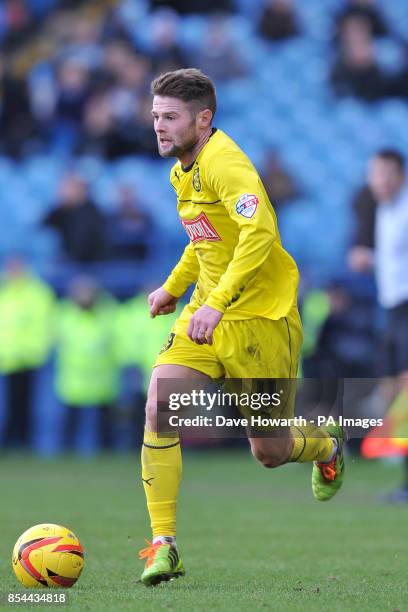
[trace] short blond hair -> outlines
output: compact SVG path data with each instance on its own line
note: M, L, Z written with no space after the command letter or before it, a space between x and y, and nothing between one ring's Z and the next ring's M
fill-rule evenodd
M208 108L212 111L213 117L217 108L215 87L210 78L197 69L193 68L186 68L173 71L162 74L152 81L151 86L151 92L153 95L173 97L193 104L197 112Z

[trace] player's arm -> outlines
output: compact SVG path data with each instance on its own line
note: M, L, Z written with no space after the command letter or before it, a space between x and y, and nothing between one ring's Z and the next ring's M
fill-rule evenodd
M225 206L230 216L239 226L240 230L239 239L235 249L233 257L218 284L210 293L206 301L206 305L223 313L233 303L239 299L248 284L256 275L269 255L276 236L275 219L270 206L265 197L258 174L245 158L232 152L222 157L222 167L216 163L211 172L210 178L213 188ZM256 202L256 207L251 217L251 202ZM246 199L245 193L252 197Z
M175 297L179 298L183 295L191 284L196 282L199 275L199 263L192 243L189 243L186 247L179 261L170 274L163 286L166 291Z
M149 294L148 299L150 314L153 318L158 315L163 315L171 313L175 311L178 300L192 283L197 281L199 272L199 264L192 245L190 242L185 249L181 258L167 279L163 286Z
M211 186L220 199L225 205L230 216L240 227L239 240L234 252L234 256L218 284L210 293L204 305L199 308L190 318L187 334L196 344L213 343L213 333L215 328L221 320L226 309L234 302L238 300L248 284L255 276L269 254L276 236L275 221L268 203L264 198L260 180L255 170L244 157L232 152L222 156L219 164L215 162L211 167L208 179ZM245 217L239 205L237 210L238 202L245 193L256 197L256 209L250 218Z

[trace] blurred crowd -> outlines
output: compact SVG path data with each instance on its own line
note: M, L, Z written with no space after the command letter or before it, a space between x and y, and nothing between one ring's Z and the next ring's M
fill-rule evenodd
M17 157L40 151L96 155L109 160L132 154L157 155L155 138L151 128L149 85L153 76L165 71L195 65L218 81L232 80L247 75L253 68L247 52L232 39L228 14L237 9L233 2L186 2L152 2L145 9L154 11L148 45L130 18L144 2L111 2L98 9L97 3L56 2L48 14L36 20L29 8L37 3L26 0L6 0L2 9L2 48L0 55L1 102L0 108L1 148L5 154ZM338 96L351 95L369 102L388 97L407 98L408 42L399 39L389 28L379 6L372 0L348 0L333 22L333 58L329 72L328 84ZM260 38L273 44L284 44L285 40L302 35L302 27L296 13L296 3L291 0L261 0L257 5L255 27ZM209 20L202 39L189 45L180 43L180 15L205 10ZM400 66L388 68L379 65L376 53L376 40L382 37L393 39L399 45L402 57Z
M110 160L133 154L157 156L156 141L151 124L149 85L153 75L193 64L199 66L215 78L233 78L245 73L245 64L238 51L227 39L227 30L223 17L217 14L208 24L207 41L193 54L188 54L178 41L179 17L175 9L168 6L158 7L154 14L150 47L146 48L127 24L127 12L115 9L83 15L80 10L72 11L63 7L53 12L42 22L39 35L46 38L47 44L54 52L20 76L7 70L7 59L0 56L0 73L2 80L3 100L1 117L4 130L3 150L7 155L20 156L35 152L56 150L74 155L95 155ZM218 3L217 12L223 5ZM9 1L10 10L14 3Z
M135 277L157 253L151 244L158 220L135 183L120 182L109 210L102 210L95 200L90 182L74 162L81 157L113 162L135 156L152 161L158 160L156 138L152 128L150 80L161 72L195 65L212 77L220 87L228 83L244 83L260 68L256 55L244 39L233 32L243 14L264 52L272 54L305 33L297 1L291 0L261 0L251 3L244 0L107 0L103 2L74 0L5 0L0 7L0 155L18 163L37 155L63 158L65 166L52 203L38 220L38 228L45 228L59 238L58 264L75 263L80 274L56 290L38 277L19 253L7 254L0 289L0 365L7 416L3 425L3 443L27 442L31 430L27 425L35 378L51 359L54 364L56 398L66 410L65 443L72 446L80 407L96 410L103 445L113 445L108 429L114 410L134 416L141 413L133 403L142 400L145 374L168 331L169 320L153 326L146 315L145 292L121 302L87 273L89 263L133 261ZM399 305L378 300L374 281L375 261L380 249L376 224L380 204L397 197L402 186L383 194L395 166L390 165L362 175L352 200L347 270L320 287L301 284L301 295L305 334L303 369L306 377L373 377L381 374L379 364L387 311ZM326 60L325 87L334 100L350 99L370 105L385 99L408 104L408 40L388 21L380 3L370 0L339 0L330 27L330 52ZM259 169L273 205L281 210L303 195L306 188L301 179L287 168L278 147L270 147L265 151ZM181 27L185 22L199 25L192 40ZM396 260L408 250L399 244L393 253ZM378 51L382 46L390 51L388 63ZM12 415L12 405L23 406L19 414ZM406 288L408 273L402 270L402 286ZM398 300L404 305L408 298L403 292Z
M148 212L139 207L137 196L132 187L125 184L121 185L117 195L116 209L108 214L103 214L93 201L89 193L88 186L84 178L74 172L65 174L60 185L56 206L46 214L42 221L43 225L53 229L60 237L66 259L81 263L100 261L104 259L117 259L122 260L143 259L147 256L148 238L151 222Z
M73 278L64 297L58 299L50 286L35 275L21 256L16 254L6 260L0 288L0 404L2 408L0 447L38 447L47 427L41 417L45 404L53 407L46 420L52 432L52 445L47 450L75 450L81 443L80 429L82 420L92 419L95 439L89 450L135 447L139 440L143 419L144 397L154 360L165 340L175 315L151 320L147 308L147 293L141 293L128 300L119 302L99 285L94 278L84 275ZM37 419L41 423L40 442L34 440ZM45 379L49 382L43 393L35 392Z

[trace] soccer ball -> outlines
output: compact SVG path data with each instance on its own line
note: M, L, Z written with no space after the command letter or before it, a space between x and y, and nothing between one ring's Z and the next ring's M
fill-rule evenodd
M27 587L51 587L55 588L70 587L76 582L83 568L84 562L84 551L79 540L72 531L62 526L53 524L39 524L28 529L19 537L13 549L12 564L15 574L21 583Z

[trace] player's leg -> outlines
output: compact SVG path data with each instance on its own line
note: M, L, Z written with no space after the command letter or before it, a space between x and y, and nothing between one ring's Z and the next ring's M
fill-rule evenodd
M168 401L168 395L165 384L158 384L159 380L169 379L186 380L196 379L203 381L210 380L208 376L199 371L180 365L164 364L156 367L153 371L149 387L146 408L146 424L142 452L142 477L152 529L152 544L141 551L140 556L147 559L145 569L140 580L148 586L157 584L162 581L185 574L184 569L178 554L176 542L176 506L182 471L182 462L179 438L172 436L166 437L162 434L158 434L157 417L157 404Z
M297 463L313 462L312 481L312 488L315 498L321 501L329 501L342 485L344 473L344 463L343 452L344 436L342 428L337 424L328 425L324 428L319 428L309 422L308 424L285 428L276 436L277 432L268 437L249 437L252 454L263 466L270 468L277 467L286 463L299 462Z
M327 501L333 497L343 484L344 474L344 460L343 449L345 438L344 431L337 422L323 427L317 427L313 422L290 428L294 442L289 462L304 462L313 461L312 480L312 490L315 498L320 501ZM290 360L295 363L295 371L290 365L288 378L297 375L298 366L303 338L300 318L297 307L293 307L285 319L287 330ZM293 415L295 404L295 397L294 395L291 410Z
M141 557L148 559L141 579L148 586L184 573L184 569L179 559L175 538L177 495L181 477L181 454L179 440L172 435L167 438L157 432L157 407L159 402L168 402L168 391L165 384L157 384L160 379L175 379L188 381L187 388L191 387L192 382L195 378L200 386L207 380L218 378L223 375L223 370L217 359L213 347L208 345L197 345L189 339L186 332L190 315L187 307L173 327L168 341L162 349L156 361L149 387L146 414L146 424L142 454L142 463L143 481L153 532L153 544L141 552Z
M293 451L294 441L292 435L284 430L280 430L275 429L273 438L272 436L263 438L251 437L248 438L250 445L252 454L264 467L269 468L277 467L286 463L289 461Z
M249 434L249 438L252 454L264 467L273 468L291 462L323 462L330 461L335 455L336 443L327 429L318 428L314 423L308 423L278 428L273 426L268 432L268 428L260 428L258 436L252 427ZM275 413L272 409L271 416L282 420L293 420L296 395L296 379L290 379L285 381L280 377L280 384L285 387L288 396L283 409Z
M219 333L225 336L224 341L218 344L229 348L223 355L222 362L230 378L279 379L285 383L288 395L285 404L277 411L272 410L271 416L278 416L285 419L293 417L294 413L297 369L302 341L301 319L295 306L287 317L274 321L263 319L255 319L221 323ZM332 496L342 483L344 467L342 454L343 438L342 430L336 426L327 429L317 428L312 422L303 426L286 428L278 432L274 430L269 437L264 430L257 436L253 429L249 434L249 441L253 455L266 467L275 467L290 462L315 462L313 482L314 495L319 499L324 500ZM317 483L316 473L319 478Z

